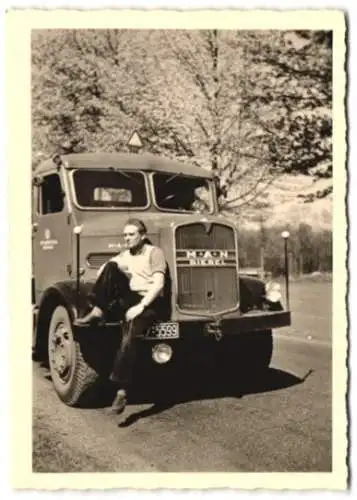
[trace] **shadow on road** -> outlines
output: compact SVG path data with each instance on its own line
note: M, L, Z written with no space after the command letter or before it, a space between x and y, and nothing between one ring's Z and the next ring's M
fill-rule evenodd
M269 368L260 372L248 373L247 371L240 373L227 372L223 370L217 371L215 366L208 365L188 366L184 369L168 371L166 367L157 366L156 370L149 376L139 377L130 395L128 409L132 405L149 404L153 403L151 407L132 414L119 424L119 427L127 427L142 419L158 414L179 404L209 399L216 399L228 397L241 398L247 395L279 390L303 383L314 370L310 370L302 379L288 372L274 368ZM98 409L110 406L115 394L115 388L109 385L107 381L103 380L95 387L95 393L81 409ZM44 378L51 380L51 376L47 373Z
M129 403L136 404L155 402L150 408L131 414L122 422L117 425L120 427L127 427L133 424L139 420L162 412L176 405L193 401L230 397L241 398L246 395L278 390L303 383L313 371L311 369L302 379L290 373L278 369L270 368L259 374L250 375L245 378L243 373L239 379L233 378L227 378L226 374L221 373L220 375L209 373L190 374L186 372L184 377L176 378L172 380L166 378L166 383L148 387L141 387Z

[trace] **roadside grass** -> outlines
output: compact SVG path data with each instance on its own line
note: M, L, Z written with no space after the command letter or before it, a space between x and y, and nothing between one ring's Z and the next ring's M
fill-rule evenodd
M110 470L97 462L94 458L76 449L72 449L64 437L56 434L47 426L43 416L36 414L33 419L33 435L32 466L33 472L61 473L72 472L102 472Z
M295 275L291 276L292 281L299 282L299 281L304 282L304 281L319 282L326 282L331 283L333 278L332 273L328 272L316 272L318 271L309 274Z
M277 330L277 334L291 335L302 338L332 343L333 329L332 331L333 283L329 280L301 279L303 280L292 281L290 289L290 309L292 314L291 325ZM282 289L284 306L286 304L285 289L284 283L282 281Z
M299 286L300 285L304 286L309 284L318 286L320 284L332 284L333 278L332 273L324 273L314 272L316 273L304 274L299 275L297 274L289 274L289 282L293 285ZM264 281L266 282L271 280L279 283L285 286L285 276L281 275L277 277L266 278Z

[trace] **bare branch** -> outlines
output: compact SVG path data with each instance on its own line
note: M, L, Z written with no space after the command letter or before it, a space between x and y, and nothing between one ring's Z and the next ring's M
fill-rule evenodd
M211 101L211 97L209 93L206 85L201 75L197 71L197 67L195 66L193 61L195 60L193 53L188 50L188 56L183 51L181 52L175 48L171 42L168 37L166 37L169 44L171 50L179 62L187 69L205 97L209 104Z
M320 80L324 83L331 78L329 73L331 73L327 67L324 73L322 73L313 69L293 67L286 62L280 61L275 58L266 56L264 59L265 63L279 68L285 73L292 73L300 76L298 77L304 76L309 77L315 80Z
M264 192L265 192L268 187L274 182L275 178L274 177L268 180L267 180L265 184L259 189L258 190L257 185L252 189L251 189L249 194L253 192L253 196L250 199L243 201L239 204L235 205L229 205L227 208L231 210L232 209L240 208L247 205L251 204L254 200ZM245 193L245 194L241 196L236 198L235 200L229 201L229 203L240 200L241 199L245 197L249 193ZM223 204L223 208L227 206L228 202L224 206Z
M184 143L182 139L180 139L174 132L173 134L173 138L176 144L182 148L188 156L192 157L196 156L195 155L193 151L188 145Z
M267 172L268 168L269 167L265 166L262 173L260 176L249 190L232 200L227 200L227 204L233 203L238 200L246 197L252 193L253 193L258 190L257 189L259 185L262 181L267 178ZM273 180L276 177L272 177ZM249 169L245 170L248 171L248 170Z
M206 127L200 117L195 117L195 121L199 126L207 139L210 139L210 135Z

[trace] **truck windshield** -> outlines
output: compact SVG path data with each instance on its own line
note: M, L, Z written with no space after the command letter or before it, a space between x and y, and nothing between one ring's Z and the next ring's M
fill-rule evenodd
M73 175L74 188L77 202L80 207L89 208L145 208L148 204L147 190L144 175L140 172L136 172L121 170L76 170Z
M179 174L155 173L153 176L155 199L156 204L160 209L172 211L187 212L212 213L214 208L213 201L213 197L211 184L207 179Z

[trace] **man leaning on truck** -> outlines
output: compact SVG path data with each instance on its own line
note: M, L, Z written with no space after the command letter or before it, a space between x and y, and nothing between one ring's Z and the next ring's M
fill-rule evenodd
M168 306L165 301L164 294L166 263L162 249L151 244L147 238L147 230L145 225L141 220L132 218L127 221L124 228L124 237L126 249L113 258L100 268L92 293L92 299L93 309L84 317L77 319L76 324L82 326L100 322L105 316L108 311L114 308L117 319L125 319L121 344L116 354L110 378L119 388L111 407L110 411L117 414L121 413L125 408L127 400L127 392L130 385L135 354L135 337L143 333L150 328L155 320L166 318Z

